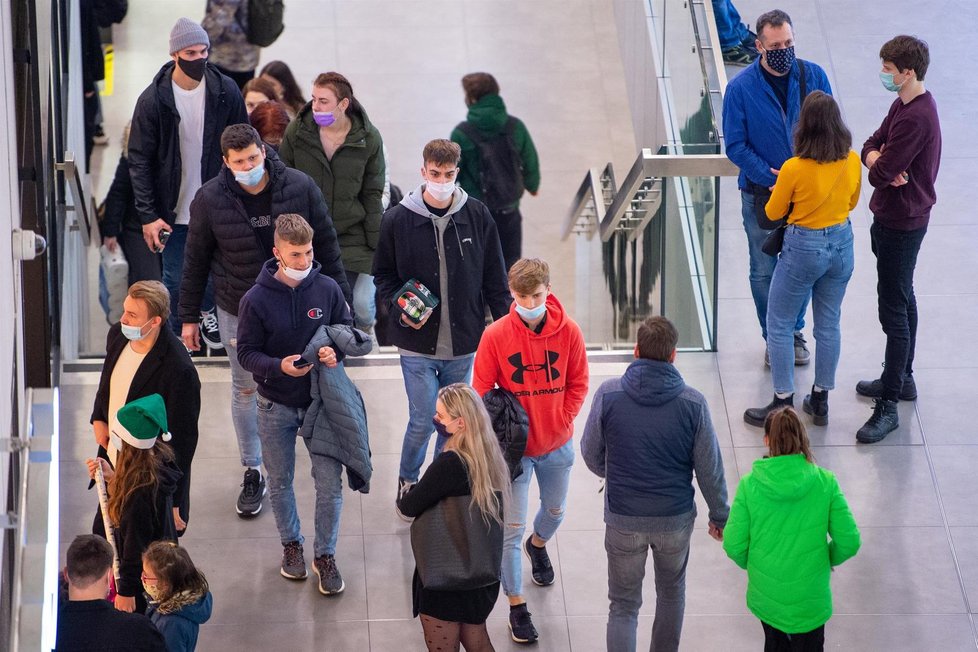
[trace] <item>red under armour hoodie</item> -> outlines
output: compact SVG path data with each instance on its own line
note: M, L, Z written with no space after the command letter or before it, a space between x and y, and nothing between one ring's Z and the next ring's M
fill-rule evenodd
M529 328L515 310L515 302L511 305L509 314L490 325L483 334L475 356L472 385L480 397L497 385L515 394L529 416L529 433L525 456L532 457L544 455L563 446L573 436L573 421L581 409L587 393L589 373L582 330L566 313L554 294L546 298L546 319L539 335Z

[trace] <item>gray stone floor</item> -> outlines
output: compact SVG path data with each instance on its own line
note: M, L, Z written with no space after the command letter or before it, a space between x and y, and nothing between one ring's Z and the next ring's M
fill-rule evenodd
M799 54L826 67L858 146L877 126L892 99L877 82L878 47L894 33L915 33L931 41L932 65L926 80L940 106L945 143L937 207L919 259L916 284L921 316L916 375L920 398L900 406L901 428L877 446L855 446L854 434L872 408L851 390L858 379L877 374L884 344L876 317L874 261L868 243L868 191L854 212L857 268L843 307L843 352L829 427L810 429L818 462L836 472L863 532L863 549L832 575L836 614L827 626L827 645L834 650L976 650L974 611L978 602L978 513L972 508L978 488L978 445L970 409L978 374L976 266L974 251L978 224L970 194L978 135L978 96L970 67L978 5L970 0L790 1L781 4L794 18ZM557 226L585 169L611 160L624 167L635 156L608 0L506 2L294 1L288 3L289 32L262 56L291 62L303 86L322 68L348 73L392 151L394 182L410 187L417 175L416 154L425 140L444 134L464 115L458 77L475 68L498 73L507 102L530 126L544 161L544 190L528 204L527 251L556 261L555 286L563 297L574 289L573 245L556 241ZM368 405L375 470L371 494L346 494L338 556L348 590L334 599L321 598L311 583L288 583L278 575L280 548L270 508L254 521L241 521L232 511L240 476L230 419L227 371L203 371L205 402L193 487L193 518L184 544L207 574L215 595L215 616L201 631L200 650L422 650L421 625L411 618L409 588L413 565L406 527L393 513L392 498L406 404L397 366L351 370ZM762 452L759 432L743 424L741 412L770 398L770 383L747 282L746 250L735 187L722 184L719 354L680 354L678 365L686 378L709 398L724 457L731 497L739 477ZM602 650L607 606L601 499L596 479L579 463L573 471L567 517L550 548L559 579L547 589L524 582L543 650ZM707 535L702 515L692 541L683 650L759 650L762 629L744 605L745 576ZM117 31L117 95L106 102L107 130L114 142L135 97L164 58L166 33L177 15L199 16L203 2L147 0L132 4L126 25ZM88 421L96 374L69 374L63 389L62 541L88 529L96 501L85 487L83 460L93 449ZM311 482L301 453L296 487L306 532L311 531ZM510 649L502 600L488 622L497 648ZM654 610L654 589L648 576L639 640L648 642ZM100 195L107 186L119 150L111 147L101 153ZM623 365L596 363L591 385L622 372ZM736 3L747 21L770 7L756 0ZM797 371L799 390L811 385L813 369Z

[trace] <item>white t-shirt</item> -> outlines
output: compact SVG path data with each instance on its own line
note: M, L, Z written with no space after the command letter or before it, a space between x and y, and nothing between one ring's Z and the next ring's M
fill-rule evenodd
M179 137L181 160L181 178L180 191L176 209L176 224L189 224L190 218L189 207L201 185L201 167L206 91L204 78L196 88L190 91L182 89L173 81L172 85L176 108L180 116L179 129Z
M107 451L110 461L115 465L117 450L112 441L111 432L118 429L117 412L126 402L134 376L145 358L146 353L137 353L131 348L131 344L127 343L119 357L110 377L109 392L108 421L110 436L110 442Z

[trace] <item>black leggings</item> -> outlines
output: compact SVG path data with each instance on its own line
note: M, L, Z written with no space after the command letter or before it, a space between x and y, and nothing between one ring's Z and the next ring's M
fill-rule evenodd
M788 634L762 621L765 637L764 652L821 652L824 648L824 625L805 633Z
M457 622L444 621L421 613L420 618L424 633L426 645L429 652L458 652L461 644L467 652L494 652L485 623L474 625Z

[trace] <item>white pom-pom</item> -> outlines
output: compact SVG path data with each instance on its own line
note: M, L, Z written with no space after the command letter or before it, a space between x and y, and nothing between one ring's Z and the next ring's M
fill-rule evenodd
M165 442L169 442L172 438L172 437L171 433L167 432L163 432L161 436L162 440Z

